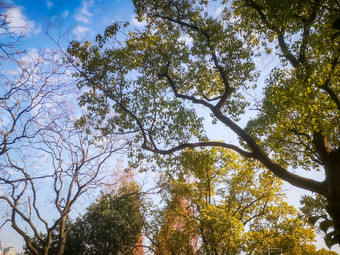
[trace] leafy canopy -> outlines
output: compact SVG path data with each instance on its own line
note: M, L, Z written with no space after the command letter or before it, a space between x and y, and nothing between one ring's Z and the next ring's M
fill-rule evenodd
M282 189L282 181L275 177L270 172L262 170L258 165L243 159L231 151L211 149L213 150L185 150L177 159L178 164L164 174L163 179L164 196L166 203L166 207L162 212L163 218L162 225L153 242L158 244L157 250L174 254L182 248L181 254L262 254L266 246L273 247L281 247L283 254L334 254L333 252L317 251L313 243L315 236L314 231L297 210L285 202L285 194Z
M142 148L161 154L171 154L184 148L214 146L232 149L244 156L256 159L277 176L293 185L323 195L332 209L331 218L335 231L330 235L328 245L340 242L340 157L339 134L340 91L339 80L339 19L340 7L337 1L328 0L316 1L291 0L285 1L249 0L219 1L218 6L221 11L219 16L209 10L214 1L176 0L134 0L138 20L145 20L147 24L143 29L127 33L125 37L119 31L126 29L126 24L115 23L107 28L103 35L97 36L95 44L72 42L68 50L71 59L78 69L79 86L88 88L80 98L80 103L87 106L90 112L84 119L89 119L103 135L118 132L131 132L135 134L132 144L140 143ZM224 125L226 130L235 133L241 141L234 143L210 140L205 133L205 126L200 113L200 107L209 110L213 120ZM261 50L276 59L275 66L267 76L256 67L255 60ZM325 174L325 180L316 180L295 174L302 169L315 171L322 170ZM130 155L142 158L140 147ZM260 92L260 98L255 97ZM254 113L254 106L258 111Z

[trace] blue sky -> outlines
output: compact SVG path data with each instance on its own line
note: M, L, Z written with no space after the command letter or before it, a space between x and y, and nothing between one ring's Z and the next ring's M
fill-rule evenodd
M49 48L54 47L45 32L48 26L54 25L49 30L50 33L57 37L59 33L65 33L63 39L64 43L74 40L90 40L94 38L96 34L103 32L106 26L110 25L115 21L129 21L134 26L142 25L134 19L132 2L125 0L84 0L80 1L50 0L14 0L10 2L16 7L9 9L7 14L12 25L15 32L18 33L23 32L21 27L26 26L24 33L26 38L21 41L25 48Z

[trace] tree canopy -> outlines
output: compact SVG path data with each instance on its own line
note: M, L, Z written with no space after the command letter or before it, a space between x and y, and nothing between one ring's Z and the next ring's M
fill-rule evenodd
M249 0L219 1L221 13L213 13L208 9L212 1L180 0L133 0L138 21L146 20L146 26L142 29L124 34L120 32L128 25L119 23L108 26L103 35L97 35L95 43L72 42L68 50L71 61L78 69L79 86L89 88L81 97L80 103L87 106L90 112L86 118L91 120L103 134L127 131L135 133L133 144L140 142L142 148L160 154L171 154L184 148L214 146L232 149L244 156L256 160L277 176L293 185L321 195L327 199L327 211L330 216L333 230L328 229L327 244L331 246L340 241L340 173L339 122L340 101L339 94L339 19L340 5L334 0L312 1L283 1ZM237 135L240 142L215 141L206 136L204 123L199 111L200 107L209 110L214 123L219 122L229 131ZM262 73L254 63L260 49L276 58L277 64L267 77L261 77ZM325 180L309 178L297 173L303 169L310 171L324 171ZM253 101L253 89L262 96Z
M94 203L88 208L86 213L83 218L82 234L82 247L85 247L85 251L81 254L110 254L114 255L123 254L132 254L142 235L142 228L144 220L141 213L142 197L138 192L138 187L135 183L129 185L125 185L120 189L118 194L110 193L104 194Z
M318 251L312 243L315 236L313 230L296 209L285 202L285 194L282 189L282 181L275 177L271 173L260 168L259 164L253 164L244 160L231 151L213 149L211 150L186 150L178 159L178 165L173 168L177 171L168 171L163 178L163 188L167 191L164 195L167 204L163 213L162 226L156 236L154 242L157 249L157 254L206 254L262 254L267 247L279 247L284 254L322 254L327 251ZM334 254L332 251L327 254Z
M66 235L63 254L68 255L72 255L110 254L114 255L123 254L139 254L135 252L141 244L142 230L144 220L141 214L142 200L142 196L139 192L139 188L135 183L122 185L118 192L102 193L98 199L87 208L85 214L73 221L68 218L65 224L68 230ZM52 233L51 244L47 253L53 255L58 254L59 248L59 243L60 227ZM42 251L41 245L36 237L31 237L31 243L38 251ZM34 254L25 246L25 254Z

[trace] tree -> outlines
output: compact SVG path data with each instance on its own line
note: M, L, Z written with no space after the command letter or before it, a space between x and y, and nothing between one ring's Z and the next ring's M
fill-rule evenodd
M52 74L58 77L57 69L46 70L46 66L43 63L49 62L46 58L48 53L42 51L39 57L35 52L28 53L18 48L18 42L23 35L24 27L14 27L8 20L8 12L13 7L0 0L0 35L1 39L0 48L0 66L2 67L0 73L0 81L1 85L0 94L0 110L2 117L0 121L0 157L4 157L10 148L17 142L24 138L34 137L37 130L32 128L35 123L35 119L40 112L39 108L44 106L50 100L50 96L55 95L49 83ZM36 76L39 72L46 75ZM19 29L22 33L17 33ZM41 70L44 65L45 70ZM39 58L40 63L36 62Z
M321 254L326 251L317 251L313 243L315 236L314 231L304 220L296 209L285 202L285 195L282 190L282 182L267 171L260 169L258 165L244 160L231 151L225 150L186 150L178 159L178 165L171 170L163 180L163 187L167 192L166 200L167 204L162 227L156 237L160 240L157 249L159 254L250 254L263 254L265 247L281 247L283 254ZM191 246L191 252L177 252L185 247L188 251ZM183 235L188 239L178 239ZM196 240L200 240L198 246ZM328 252L329 255L335 252Z
M221 16L208 11L213 1L133 0L138 20L145 20L147 24L144 29L129 33L123 44L116 42L123 38L118 31L127 25L118 23L108 26L103 35L97 35L95 44L72 42L68 50L72 62L78 69L79 86L90 88L81 98L80 103L88 106L92 120L105 135L111 132L124 131L134 132L143 149L160 154L169 155L185 148L214 146L232 149L244 156L256 160L277 176L295 186L321 195L327 199L327 210L332 224L328 227L327 242L328 247L340 242L340 172L339 121L340 102L339 95L339 3L331 0L317 1L287 1L241 0L220 2ZM219 122L229 131L237 135L240 141L235 143L212 140L205 136L203 120L199 115L200 107L207 109L215 122ZM262 98L253 101L248 95L252 93L261 70L257 70L255 63L256 52L262 47L267 54L274 50L278 65L272 69L269 77L260 77ZM324 170L326 180L318 180L295 173L303 169L314 171ZM107 114L112 110L116 112L114 116ZM251 112L255 105L257 112Z
M34 254L48 254L53 234L59 227L58 244L58 254L63 254L67 233L72 226L66 226L66 219L81 195L91 188L97 188L104 173L100 173L107 159L115 152L122 149L124 143L115 136L101 140L97 140L87 132L88 126L84 126L80 129L75 128L76 111L74 101L77 94L67 74L69 66L64 65L64 59L54 51L44 50L39 52L29 52L16 59L7 59L12 65L7 65L2 70L1 81L4 85L1 89L0 107L2 112L1 129L0 162L0 183L1 187L0 194L1 207L7 214L2 216L2 224L9 223L23 238L28 249ZM28 231L34 235L41 246L41 250L37 250L32 243ZM56 216L55 220L51 220L51 215Z
M141 206L142 198L138 191L138 186L131 184L128 186L124 186L120 189L118 194L103 194L101 198L99 198L97 202L90 206L85 217L87 238L86 243L94 250L89 254L133 254L133 251L142 233L142 229L143 219L141 213Z
M185 197L174 196L173 199L167 201L166 208L163 210L154 210L151 219L157 222L158 225L151 226L149 223L146 228L153 234L150 236L151 244L150 250L153 250L155 255L163 255L186 254L190 255L195 254L197 247L197 230L192 222L193 221L188 221L188 217L193 216L192 212L188 206L188 202Z
M137 185L132 183L130 184L124 184L116 194L114 192L102 194L98 199L87 208L86 212L82 217L77 219L73 222L69 221L68 225L73 226L67 234L64 254L109 254L113 255L117 254L135 254L136 247L142 234L143 219L140 211L142 204L142 196ZM49 254L57 254L58 250L58 236L54 234ZM32 254L29 250L24 254ZM32 238L36 240L38 238Z
M19 52L17 42L21 39L25 32L26 28L22 27L15 26L9 22L8 12L13 8L8 2L7 4L4 0L0 0L0 35L1 39L0 46L0 65L3 65L3 62L7 62L9 60L15 60L18 55L20 54L21 50Z
M73 237L76 235L82 235L75 230L77 230L76 226L76 222L72 222L70 218L68 216L65 224L66 228L70 228L70 229L67 233L67 235L66 242L64 250L64 255L71 254L77 254L78 250L72 250L76 246L74 242L80 240ZM59 246L59 237L60 229L58 225L56 229L51 235L51 242L49 248L48 254L58 254ZM31 244L34 248L40 252L42 252L43 248L40 241L37 237L33 235L29 238ZM30 250L26 244L23 245L24 254L31 255L35 254ZM44 238L46 238L46 234L42 233L40 235ZM70 249L70 243L72 248ZM70 253L71 250L73 253Z
M26 144L22 141L20 145L25 147L20 147L7 154L6 161L2 161L4 168L0 178L2 188L0 198L9 210L9 215L7 220L16 231L24 238L27 248L34 254L48 254L52 239L52 235L59 227L58 240L58 254L63 254L66 241L67 233L74 225L66 226L67 217L82 195L90 189L98 188L100 181L103 176L103 166L109 157L116 151L121 149L121 143L115 139L104 141L96 142L87 134L85 129L81 130L76 129L71 119L65 119L63 115L59 113L58 118L48 122L48 126L41 129L34 139L30 139ZM43 249L38 250L31 242L27 229L31 230ZM51 215L57 218L51 221ZM42 225L42 231L38 226Z

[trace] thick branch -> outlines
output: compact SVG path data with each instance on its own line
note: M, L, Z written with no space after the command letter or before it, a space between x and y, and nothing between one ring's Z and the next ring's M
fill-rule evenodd
M173 80L166 74L162 76L167 78L175 96L179 98L188 100L195 104L203 105L207 107L211 110L215 117L237 134L240 138L246 142L252 152L245 151L234 145L220 143L212 145L215 142L201 143L191 143L179 145L168 150L161 150L156 147L151 148L144 143L143 146L147 150L162 154L169 154L182 149L205 146L216 146L233 149L242 155L259 160L265 167L277 176L295 186L321 194L326 195L325 183L317 181L294 174L272 161L259 146L251 136L229 118L224 115L217 106L214 106L206 101L195 98L195 97L179 94Z
M280 48L287 60L291 63L294 68L296 68L299 66L299 62L289 49L284 39L285 34L284 30L270 24L267 18L262 9L262 7L257 4L252 0L245 0L246 4L250 7L254 9L259 15L263 23L270 29L275 33L277 34Z
M251 150L253 155L253 158L259 160L266 168L272 172L277 176L295 186L308 190L324 195L326 192L325 185L323 182L319 182L312 179L306 178L292 173L287 170L271 160L266 154L259 146L253 138L240 127L230 119L221 113L220 110L212 108L212 111L216 118L217 118L223 123L227 126L238 135L241 139L245 141Z
M167 150L163 150L159 149L156 147L149 147L145 145L142 148L152 152L161 154L166 155L171 154L175 152L186 148L207 147L211 147L215 146L216 147L220 147L234 150L235 151L246 157L250 157L253 158L254 154L250 152L243 150L235 145L223 143L224 142L217 142L212 141L208 142L188 143L187 143L179 145Z
M196 104L199 104L207 107L210 108L214 107L213 105L205 101L206 100L199 99L193 96L183 95L185 94L180 94L177 89L175 84L171 78L168 74L162 74L159 76L164 77L168 80L168 81L174 94L177 98L179 98L183 99L188 100Z
M280 47L282 52L286 58L292 65L295 69L296 68L299 66L299 62L289 49L284 39L284 31L280 31L278 34L278 39L279 45Z
M328 86L328 82L326 83L322 86L320 88L327 92L332 99L336 105L337 106L337 110L339 110L340 112L340 97Z
M332 71L330 75L325 82L320 88L327 92L336 105L338 110L340 111L340 97L330 88L329 84L335 69L338 64L339 57L340 53L340 47L339 47L333 58L333 60L331 64L332 65L331 70Z
M313 137L313 143L315 147L316 151L320 158L323 164L327 166L330 161L330 154L331 150L329 146L328 142L325 136L324 136L319 132L314 132Z
M301 18L301 19L304 24L303 32L302 34L302 38L299 55L298 60L301 64L302 63L306 62L306 53L308 42L308 38L310 34L310 30L311 26L317 15L319 8L319 1L316 1L314 5L311 13L308 19Z
M190 24L179 19L175 19L170 17L163 16L158 14L159 15L155 15L155 16L175 23L194 30L204 35L207 41L207 45L211 52L211 57L214 63L215 67L219 73L222 79L225 88L224 91L223 95L214 99L211 100L207 99L204 95L204 98L208 101L212 101L218 99L219 99L219 101L216 106L220 108L230 96L234 90L234 89L230 87L230 83L229 81L226 73L222 66L218 63L218 60L214 47L211 45L210 36L207 32L201 30L198 26L191 24Z

